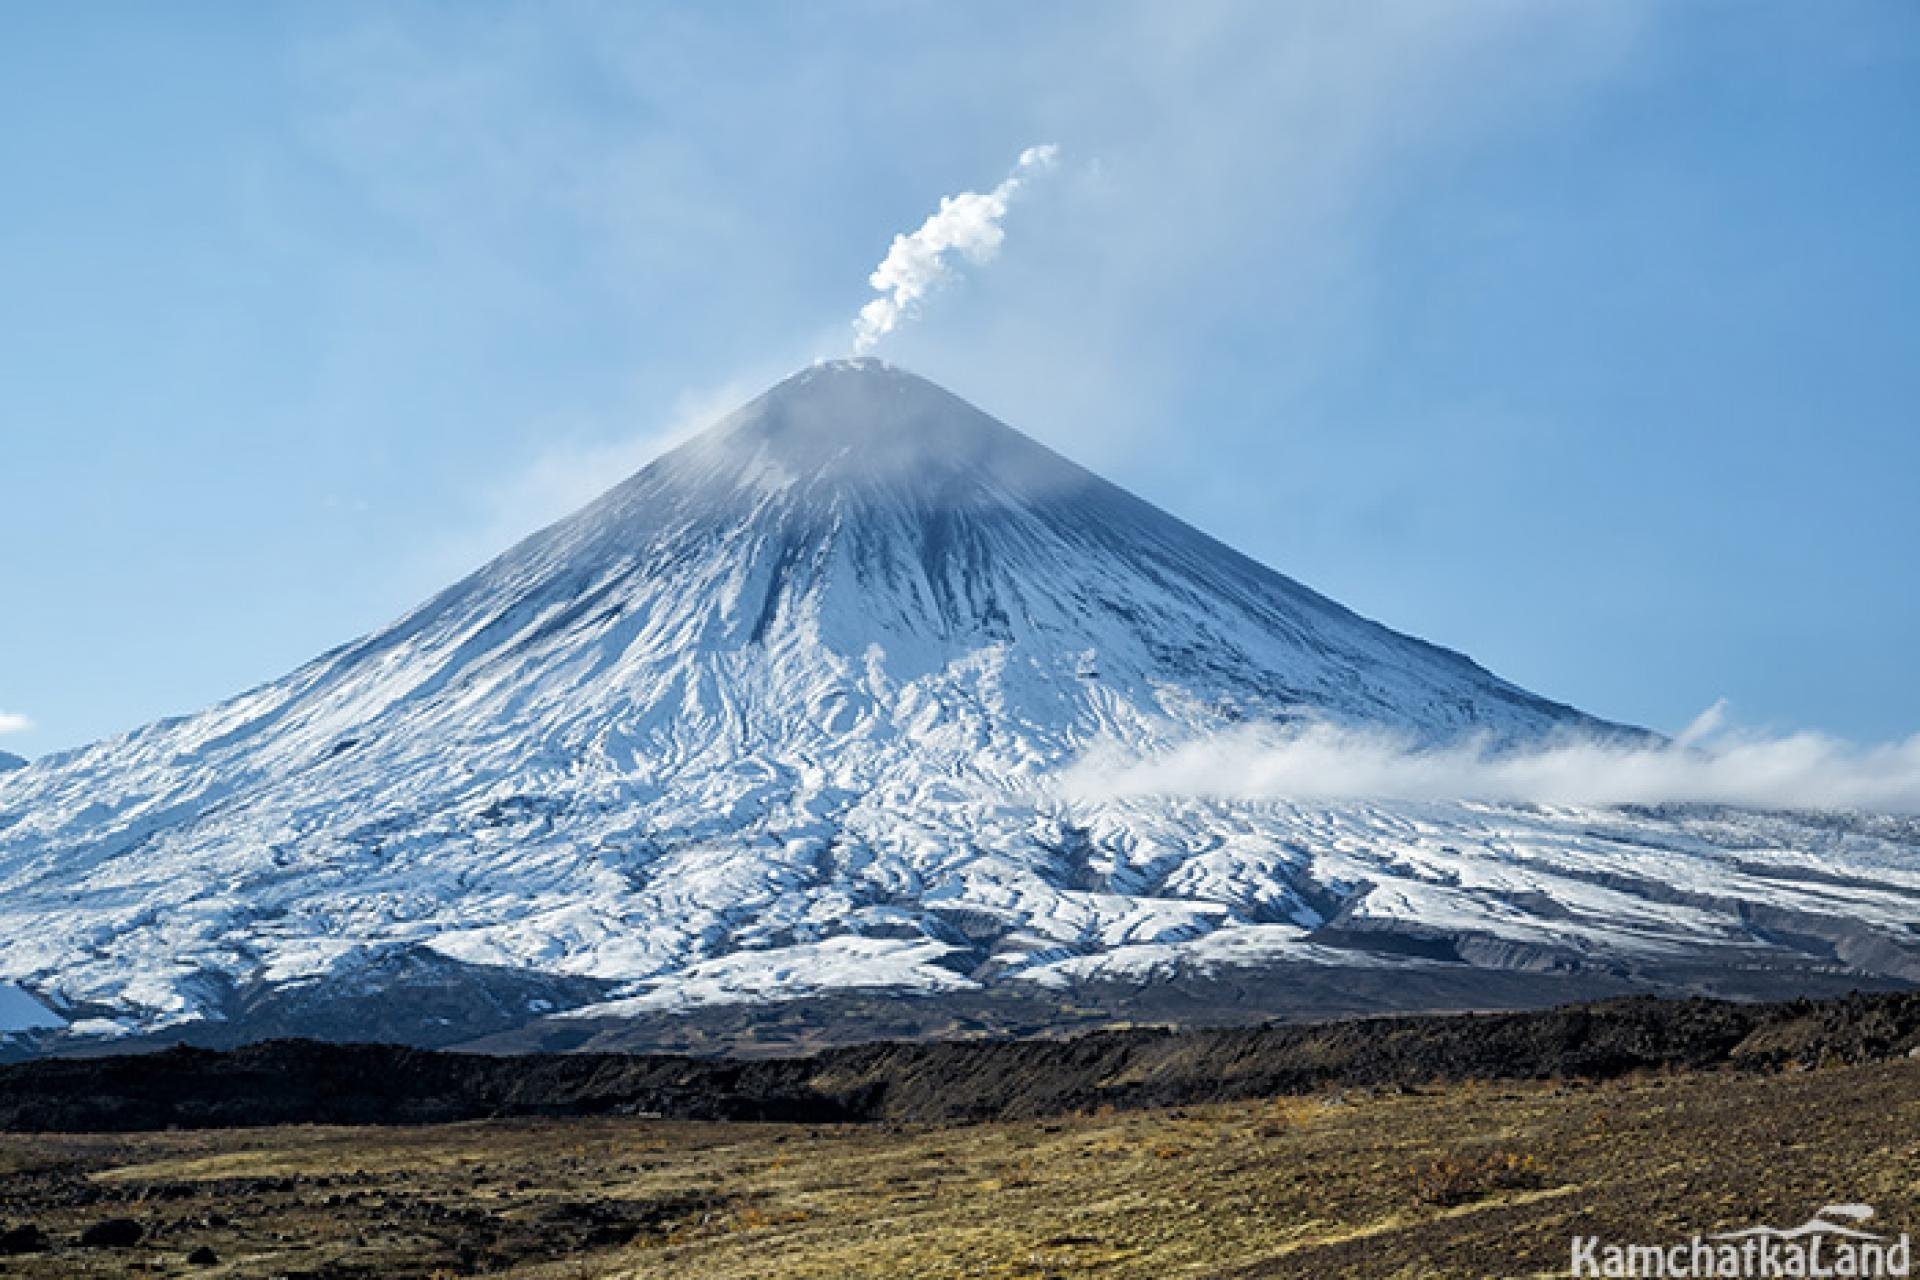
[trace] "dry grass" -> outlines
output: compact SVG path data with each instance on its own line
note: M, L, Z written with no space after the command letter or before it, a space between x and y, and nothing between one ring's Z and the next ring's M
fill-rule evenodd
M494 1273L528 1277L762 1280L1246 1276L1458 1276L1563 1274L1574 1231L1645 1239L1760 1221L1796 1222L1836 1198L1874 1203L1890 1229L1920 1228L1920 1062L1762 1077L1668 1077L1601 1085L1485 1086L1373 1097L1353 1095L937 1129L701 1125L613 1119L475 1124L416 1130L307 1129L117 1137L0 1137L0 1221L32 1220L66 1243L88 1222L125 1213L151 1225L156 1239L124 1254L62 1252L0 1262L0 1273L34 1276L153 1274L410 1277ZM191 1270L180 1260L201 1242L220 1253L220 1267Z

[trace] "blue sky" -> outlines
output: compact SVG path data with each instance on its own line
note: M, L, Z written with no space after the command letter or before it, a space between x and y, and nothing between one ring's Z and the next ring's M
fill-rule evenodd
M0 51L0 713L29 719L0 748L33 755L204 706L375 626L645 461L651 450L809 359L844 352L874 264L947 193L990 189L1028 145L1057 143L1060 161L1008 211L1005 247L879 349L1237 546L1371 616L1469 653L1508 678L1603 715L1673 729L1722 696L1744 722L1882 739L1919 730L1920 540L1920 5L1468 3L1464 4L102 5L11 9Z

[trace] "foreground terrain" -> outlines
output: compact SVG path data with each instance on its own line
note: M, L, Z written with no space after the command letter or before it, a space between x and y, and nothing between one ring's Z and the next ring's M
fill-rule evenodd
M1872 1203L1878 1228L1896 1233L1920 1223L1920 1060L1759 1072L1655 1072L1598 1084L1575 1080L1338 1090L1274 1099L949 1126L698 1123L632 1117L490 1121L422 1128L299 1127L128 1135L0 1135L0 1230L28 1224L49 1239L49 1251L0 1258L0 1274L34 1277L153 1275L371 1277L497 1274L532 1277L1056 1277L1457 1276L1565 1274L1570 1234L1675 1241L1699 1230L1801 1222L1830 1201ZM125 1248L79 1248L82 1232L117 1218L138 1223L141 1240Z
M1176 1032L1155 1028L1113 1028L1068 1039L977 1039L930 1043L872 1043L780 1058L587 1053L510 1056L431 1052L393 1045L274 1041L223 1053L181 1046L157 1053L29 1062L0 1066L0 1131L91 1132L310 1124L413 1124L524 1117L650 1114L667 1119L810 1123L880 1122L933 1123L1041 1118L1074 1113L1232 1102L1340 1087L1391 1088L1470 1080L1615 1079L1635 1072L1726 1068L1752 1073L1837 1062L1864 1064L1920 1054L1920 992L1885 992L1767 1004L1638 997L1533 1011L1363 1019Z

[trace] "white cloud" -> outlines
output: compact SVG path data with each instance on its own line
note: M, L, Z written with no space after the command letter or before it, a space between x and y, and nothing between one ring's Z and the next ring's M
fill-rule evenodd
M25 732L31 730L34 726L34 722L26 715L12 712L0 711L0 734L8 734Z
M1061 787L1073 799L1101 799L1140 795L1184 795L1233 799L1483 801L1600 806L1694 802L1774 809L1852 809L1920 813L1920 735L1887 744L1857 745L1812 731L1773 736L1720 731L1725 709L1718 703L1671 743L1644 745L1588 738L1565 738L1520 750L1500 750L1484 739L1438 748L1421 748L1393 735L1322 725L1291 731L1250 729L1184 743L1159 756L1143 757L1097 749L1061 775Z
M765 388L759 377L730 379L710 388L681 392L670 411L642 430L604 439L593 424L552 424L547 433L561 438L505 479L478 494L479 518L433 549L417 577L432 582L470 570L538 530L577 511L666 452L695 436Z
M995 258L1005 238L1001 224L1011 201L1031 175L1053 167L1059 148L1047 143L1023 150L1012 173L988 193L968 191L941 198L938 210L910 234L896 235L885 258L869 277L869 283L880 295L864 305L854 323L856 352L868 352L903 320L914 317L925 298L954 275L950 261L954 255L979 265Z
M1728 720L1728 702L1723 698L1717 700L1691 721L1674 739L1675 745L1685 747L1692 746L1714 736L1726 727Z

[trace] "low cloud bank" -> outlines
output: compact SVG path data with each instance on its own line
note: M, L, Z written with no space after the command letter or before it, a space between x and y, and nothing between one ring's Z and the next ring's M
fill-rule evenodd
M1484 738L1431 749L1391 735L1320 724L1289 731L1249 729L1189 742L1150 758L1097 748L1061 775L1062 789L1070 798L1088 800L1154 795L1236 799L1484 801L1601 806L1692 802L1775 809L1850 809L1920 814L1920 734L1892 744L1858 745L1811 731L1775 736L1727 731L1718 705L1671 742L1647 745L1582 738L1557 739L1532 748L1501 750Z
M904 320L914 316L925 297L954 274L949 260L956 254L977 265L993 259L1004 240L1003 220L1011 201L1032 175L1052 167L1059 149L1050 144L1031 147L1022 152L1012 173L988 193L968 191L941 198L938 210L911 234L896 235L886 256L868 279L879 295L864 306L854 322L856 354L869 352Z

